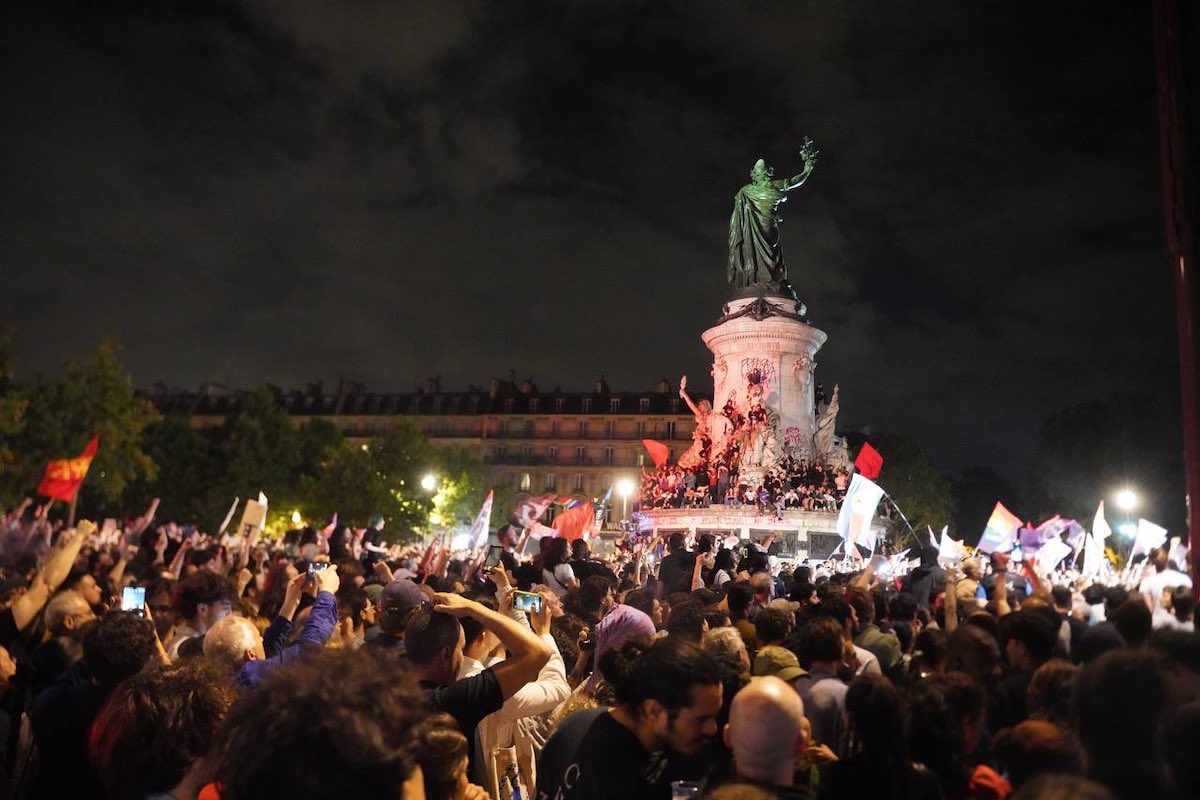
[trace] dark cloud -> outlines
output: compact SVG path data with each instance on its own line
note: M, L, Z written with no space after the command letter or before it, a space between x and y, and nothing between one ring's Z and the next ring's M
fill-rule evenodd
M1135 385L1174 398L1171 302L1161 237L1149 17L1141 8L1114 8L1103 16L1085 4L824 4L814 9L791 3L317 3L276 0L251 3L120 5L88 10L6 12L0 96L10 119L0 133L0 250L5 298L26 372L84 356L103 332L117 334L138 382L299 385L315 378L353 377L381 390L404 390L426 374L457 387L515 370L547 387L583 387L603 371L617 387L649 387L659 376L708 373L700 336L720 312L729 201L760 154L784 172L797 169L800 139L811 134L823 153L814 177L786 204L784 245L795 283L830 341L819 358L821 381L841 383L844 420L919 436L950 467L991 461L1012 470L1022 463L1041 418L1067 403Z

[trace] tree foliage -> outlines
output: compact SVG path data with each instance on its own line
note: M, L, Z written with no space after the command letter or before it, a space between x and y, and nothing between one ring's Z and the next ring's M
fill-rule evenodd
M953 520L954 506L950 481L934 463L930 455L917 440L904 436L883 434L870 437L872 444L883 456L884 462L878 481L879 485L889 494L913 527L918 530L929 524L936 530ZM902 520L896 519L889 524L889 532L895 534L908 532Z
M1031 470L1031 511L1041 519L1057 514L1082 520L1091 520L1099 500L1126 486L1135 489L1142 501L1137 513L1172 528L1183 524L1184 509L1182 499L1184 495L1178 431L1155 396L1144 393L1119 393L1067 407L1046 419L1040 431Z
M103 339L92 360L84 364L66 363L59 378L41 377L15 387L5 396L21 405L21 414L14 430L2 432L5 450L13 452L13 464L4 472L3 487L6 502L13 502L36 487L47 461L76 456L94 435L100 436L100 446L79 498L84 509L113 509L127 489L139 480L154 480L158 467L141 445L145 429L160 418L152 404L135 394L130 376L119 361L116 341Z

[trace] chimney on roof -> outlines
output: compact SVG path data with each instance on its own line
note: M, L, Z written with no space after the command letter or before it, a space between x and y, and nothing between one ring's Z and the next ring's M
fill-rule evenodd
M604 375L602 374L595 384L595 394L607 394L611 391L606 381Z

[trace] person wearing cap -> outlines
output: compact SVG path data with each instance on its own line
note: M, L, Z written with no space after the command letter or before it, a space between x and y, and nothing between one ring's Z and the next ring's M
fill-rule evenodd
M378 619L379 633L367 642L367 646L390 649L399 657L405 657L404 629L414 609L423 604L430 602L429 597L411 580L406 578L392 581L381 592Z
M963 577L958 581L955 591L956 599L969 611L977 605L977 593L982 575L980 561L975 558L966 558L961 565Z

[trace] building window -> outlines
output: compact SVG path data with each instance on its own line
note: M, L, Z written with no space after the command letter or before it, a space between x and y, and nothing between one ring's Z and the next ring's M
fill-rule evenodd
M444 399L442 396L434 396L432 403L432 412L437 413L442 410ZM372 412L378 411L380 398L375 398L372 402Z
M557 438L560 432L559 423L556 419L551 422L551 429L550 433L552 438Z
M471 413L477 413L479 404L479 397L470 397L470 409Z
M636 457L636 466L643 467L645 463L645 454L639 452Z
M639 411L643 413L649 412L650 408L650 398L639 398Z
M506 398L503 405L505 413L511 413L514 409L514 404L515 402L513 398Z
M557 475L554 473L550 473L546 475L545 488L546 491L557 491Z
M610 413L618 413L620 410L620 398L611 398L610 400L609 409Z
M671 439L675 438L676 434L675 429L677 424L673 421L671 421L666 423L666 438Z
M573 490L580 493L583 489L583 475L578 473L574 475L573 482Z
M532 445L526 444L521 446L521 457L528 458L532 456Z
M669 402L670 413L679 413L679 399L671 399Z
M549 446L547 449L547 459L549 463L553 464L557 463L558 457L558 446Z
M530 412L537 412L539 405L539 398L531 398L529 402L529 408Z
M525 437L530 438L534 438L535 428L535 422L532 420L526 420L524 424L524 433Z
M645 438L645 421L638 421L636 424L636 432L638 438Z
M578 438L586 438L587 434L587 423L582 421L578 423Z
M614 438L615 432L615 421L608 421L606 424L606 438L610 439Z
M554 407L556 412L562 412L565 408L565 398L556 398Z
M576 462L581 464L585 462L586 458L586 448L581 446L576 448Z
M502 444L495 446L495 455L497 459L503 459L506 454L506 446Z
M520 491L529 491L532 484L532 482L530 473L522 473L520 481Z
M607 465L612 465L614 462L614 447L604 447L604 463Z
M582 401L582 409L583 413L590 413L592 409L592 398L584 398Z
M508 437L509 433L509 424L507 420L500 421L499 430L501 437Z

